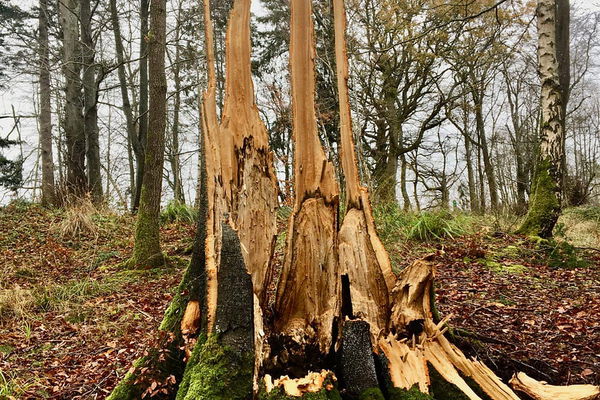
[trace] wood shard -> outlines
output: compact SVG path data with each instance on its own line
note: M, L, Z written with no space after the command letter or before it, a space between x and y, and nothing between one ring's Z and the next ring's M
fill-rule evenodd
M271 392L275 387L282 387L288 396L300 397L306 393L313 393L318 392L323 389L330 390L331 388L324 387L325 380L328 378L335 380L335 376L332 371L323 370L320 372L309 372L305 377L294 379L284 376L274 381L274 383L270 375L265 376L264 380L267 393Z
M404 342L398 340L394 335L391 334L386 337L379 340L379 347L383 352L388 360L388 367L391 380L394 386L403 389L410 390L414 385L418 385L420 391L424 393L428 393L430 383L429 374L427 368L425 355L421 349L417 347L411 348Z
M519 372L513 376L509 382L513 388L526 394L535 400L591 400L600 399L600 386L588 385L581 385L559 386L550 385L544 382L540 382L526 375L525 373Z
M181 331L183 334L192 335L197 333L200 327L200 306L199 301L194 300L189 302L188 301L184 315L181 322Z
M400 331L406 331L413 321L424 321L432 318L431 311L431 291L433 290L434 268L431 262L425 259L417 260L410 266L403 270L395 287L392 293L392 305L391 323L393 327Z

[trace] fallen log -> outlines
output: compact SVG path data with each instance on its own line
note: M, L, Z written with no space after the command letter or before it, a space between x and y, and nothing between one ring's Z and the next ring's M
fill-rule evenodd
M544 382L540 382L527 376L524 372L519 372L513 376L509 382L513 388L526 394L534 400L591 400L600 399L600 387L591 385L582 385L558 386L550 385Z

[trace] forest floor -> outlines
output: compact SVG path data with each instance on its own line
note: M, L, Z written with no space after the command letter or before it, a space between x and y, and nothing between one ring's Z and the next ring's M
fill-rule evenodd
M180 222L165 224L162 229L163 244L172 264L169 268L136 272L119 269L132 250L134 218L105 212L91 215L92 231L78 235L68 235L67 213L16 202L0 211L0 399L103 399L153 340L157 327L187 264L194 228L192 224ZM425 254L437 252L437 306L442 315L452 314L452 334L468 353L479 356L504 378L517 369L555 384L600 383L600 250L600 223L567 217L560 227L562 233L582 249L573 254L570 247L548 250L528 238L502 233L480 223L464 235L426 242L404 239L392 232L383 236L397 271ZM282 232L277 253L281 255L285 240ZM84 225L89 222L79 220L71 223Z

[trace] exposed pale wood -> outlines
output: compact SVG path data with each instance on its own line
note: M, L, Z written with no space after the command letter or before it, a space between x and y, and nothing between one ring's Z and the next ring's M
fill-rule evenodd
M251 69L250 19L251 0L236 0L229 16L226 40L226 74L224 107L220 126L222 171L225 193L231 215L231 223L238 230L247 267L253 278L254 290L262 304L265 286L265 279L273 252L276 235L277 183L273 165L273 156L269 146L267 129L261 119L255 101Z
M391 321L394 331L410 336L412 345L398 342L391 334L384 340L379 340L379 345L388 359L393 385L407 389L407 384L420 382L423 387L423 372L419 373L415 378L410 371L405 372L407 360L417 355L425 366L428 361L445 380L455 385L472 400L479 400L480 398L462 377L471 377L493 400L517 400L518 396L481 362L467 359L463 353L444 336L445 328L443 323L435 324L432 318L430 301L435 273L431 255L423 259L415 261L412 265L404 270L393 292L393 301ZM406 376L414 378L409 380Z
M339 99L341 149L341 162L346 182L347 200L347 213L343 221L339 234L339 252L340 272L348 277L350 288L350 300L353 315L360 317L370 324L372 340L376 341L380 333L386 331L389 320L389 292L392 288L394 280L388 255L381 243L375 230L367 189L360 186L352 132L352 122L348 89L348 62L345 37L346 29L346 15L343 0L333 0L336 65L337 71L337 84Z
M311 2L304 0L290 0L291 18L290 64L293 120L293 133L295 148L294 166L295 176L295 210L299 211L306 198L322 196L328 204L335 201L339 192L332 163L327 160L318 136L315 108L315 44Z
M183 334L190 334L197 333L199 328L200 314L200 305L198 301L194 300L188 303L183 317L181 323L181 330Z
M439 347L436 353L441 354L442 350L453 365L464 375L473 379L489 396L495 400L517 400L520 398L505 384L486 366L482 363L476 360L470 360L466 358L464 354L443 335L437 335L438 329L432 320L426 320L425 327L428 337L435 337L435 342Z
M289 378L288 376L284 376L278 379L273 382L271 375L266 375L264 379L267 393L271 392L275 387L283 387L286 393L291 396L299 397L306 393L314 393L319 391L324 388L325 380L329 377L335 380L335 376L331 371L323 370L320 372L309 372L305 377L294 379ZM328 390L334 389L332 387L326 388Z
M405 331L412 321L422 321L432 318L430 301L434 275L435 275L433 266L428 259L422 259L416 261L410 266L403 270L401 275L392 293L392 308L391 323L393 327L401 331Z
M218 290L217 274L219 262L221 231L221 221L224 205L221 172L219 123L217 115L216 98L216 80L213 29L210 7L210 0L204 0L204 11L206 50L208 77L207 89L203 95L202 114L203 141L207 176L208 208L206 227L206 242L205 246L206 260L206 305L205 303L207 331L211 332L214 327Z
M275 330L300 345L317 344L321 354L328 354L332 341L332 332L334 317L340 314L340 294L339 271L336 253L338 187L335 178L333 166L327 159L318 137L315 110L314 34L311 1L291 0L291 32L290 57L293 121L293 135L295 147L294 169L295 173L295 207L290 220L285 261L277 288L275 307Z
M349 280L352 310L352 315L364 320L369 323L374 341L378 339L379 333L387 329L389 318L389 296L385 280L372 247L367 228L366 219L363 210L352 208L347 212L339 233L339 254L340 272L347 275Z
M345 37L346 33L346 16L344 0L333 0L335 50L338 94L339 98L341 154L340 158L346 182L348 208L354 207L361 208L360 202L361 197L358 170L354 147L352 129L352 122L348 86L349 71L348 62L346 41Z
M443 378L447 381L455 385L466 395L473 400L481 400L481 399L464 380L460 375L452 363L448 358L445 352L441 347L438 342L434 340L434 341L425 341L425 357Z
M284 266L277 290L275 307L277 312L275 324L276 331L290 337L299 344L316 341L322 353L327 354L332 341L333 318L339 314L340 306L340 292L335 253L336 222L336 210L326 204L324 198L311 198L303 202L302 208L291 218L287 253Z
M404 341L399 341L392 333L386 337L382 337L379 341L379 347L383 352L388 360L388 368L391 380L395 387L402 388L407 390L411 389L414 385L418 385L420 391L424 393L428 393L430 381L424 354L421 348L417 347L411 347Z
M523 392L535 400L589 400L600 399L600 387L591 385L581 385L559 386L550 385L544 382L540 382L526 375L525 373L519 372L512 377L510 381L511 386L515 389Z

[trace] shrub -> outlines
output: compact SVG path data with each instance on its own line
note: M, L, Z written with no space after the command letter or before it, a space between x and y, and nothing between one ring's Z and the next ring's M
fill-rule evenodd
M161 223L165 224L170 223L176 222L180 222L188 224L193 224L197 221L198 215L198 210L179 201L174 200L169 202L161 214Z

